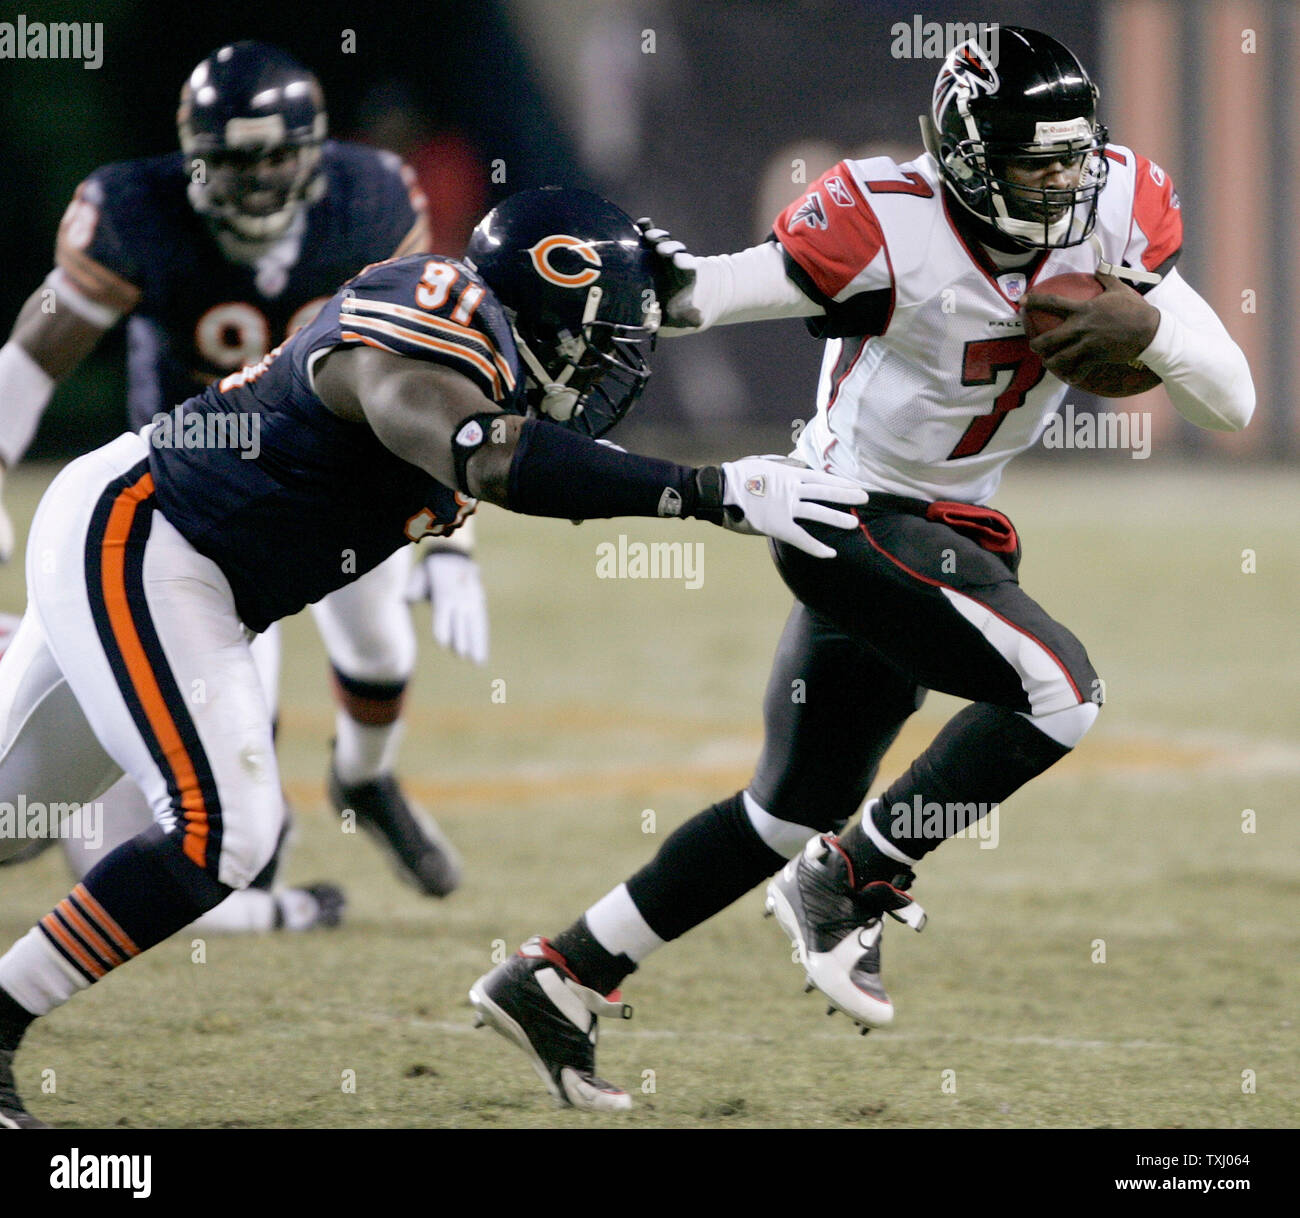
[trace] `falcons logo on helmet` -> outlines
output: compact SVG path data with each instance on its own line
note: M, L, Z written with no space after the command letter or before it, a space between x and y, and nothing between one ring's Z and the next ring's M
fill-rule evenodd
M937 125L942 125L942 116L959 88L964 88L969 94L982 93L991 95L997 93L1000 83L997 71L984 48L977 41L969 40L954 49L948 56L937 78L934 91L932 112Z

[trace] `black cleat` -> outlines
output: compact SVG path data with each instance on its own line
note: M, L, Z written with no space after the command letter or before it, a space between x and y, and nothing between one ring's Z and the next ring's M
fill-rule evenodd
M303 890L316 901L318 909L313 926L335 930L342 922L346 905L346 898L343 889L329 882L319 882L304 886Z
M599 1014L631 1018L632 1007L604 997L578 982L559 953L544 938L534 937L521 946L520 952L477 980L468 994L476 1013L476 1026L489 1026L522 1049L558 1104L591 1111L625 1111L633 1106L629 1094L595 1075L595 1049Z
M49 1128L46 1124L33 1116L27 1111L17 1092L13 1071L14 1050L0 1049L0 1129L37 1128Z
M927 915L904 890L915 879L909 871L897 876L893 884L878 881L855 891L850 862L832 835L812 838L806 846L766 887L765 911L774 914L796 950L796 959L806 972L805 993L816 987L829 1000L828 1016L838 1010L848 1015L863 1031L891 1023L895 1010L880 980L880 940L883 928L882 915L886 913L920 931Z
M458 852L431 816L408 804L395 777L390 774L358 784L342 784L332 766L329 781L329 796L336 810L342 815L349 811L354 813L358 823L374 836L390 856L398 875L428 896L444 897L453 892L461 882L462 865Z
M342 889L333 883L321 881L308 885L278 889L273 894L276 907L276 919L274 929L293 932L300 932L319 928L334 929L342 923L347 900Z

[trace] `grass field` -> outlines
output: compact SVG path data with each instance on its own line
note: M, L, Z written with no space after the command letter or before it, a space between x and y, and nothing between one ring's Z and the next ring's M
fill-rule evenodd
M457 839L467 859L466 886L444 903L422 900L396 881L368 840L342 834L322 794L332 714L322 650L308 617L287 623L282 764L298 817L290 879L339 878L351 898L347 925L332 933L207 941L205 963L194 963L190 934L164 944L34 1027L19 1058L19 1079L33 1111L57 1126L622 1127L1268 1127L1300 1124L1300 819L1294 814L1300 775L1300 482L1293 471L1162 470L1125 464L1085 473L1040 465L1012 473L999 500L1024 535L1023 584L1086 641L1110 702L1079 751L1006 804L995 849L954 840L928 861L915 889L931 920L920 937L896 926L886 935L885 974L899 1011L895 1027L863 1039L801 989L802 976L756 892L651 960L624 987L636 1018L604 1031L601 1072L635 1092L636 1111L617 1120L555 1110L520 1053L472 1024L465 992L498 947L557 930L644 861L678 822L746 783L760 743L760 693L789 599L759 542L692 524L545 522L481 513L481 551L493 612L493 656L485 670L455 663L424 644L401 762L410 787ZM703 583L597 579L596 546L620 535L703 545ZM55 853L0 873L0 941L10 943L67 891L63 861ZM932 695L883 766L888 780L926 743L955 705ZM11 478L6 495L23 527L51 470L37 466ZM21 571L0 571L0 607L22 606ZM1243 573L1243 550L1255 552L1256 573Z

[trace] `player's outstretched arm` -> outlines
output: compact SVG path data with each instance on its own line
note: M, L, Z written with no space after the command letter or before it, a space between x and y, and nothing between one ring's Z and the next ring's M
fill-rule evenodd
M733 324L761 320L814 316L825 312L788 277L780 246L773 241L733 254L700 257L690 254L683 243L645 217L637 222L654 254L656 290L664 313L659 335L671 337L698 332L719 324Z
M576 520L624 516L697 517L729 528L776 537L819 557L833 557L834 549L809 534L797 521L808 520L844 529L858 526L855 515L828 506L862 504L868 495L850 481L773 457L750 457L716 466L693 468L599 444L554 423L502 412L465 377L446 369L367 347L337 349L324 358L315 375L315 390L331 411L350 421L366 423L393 453L460 491L519 513Z
M106 329L78 314L55 290L45 285L30 296L23 307L8 341L0 349L0 491L4 473L19 461L27 449L56 386L96 345ZM15 542L12 525L4 508L0 503L0 564L11 558Z

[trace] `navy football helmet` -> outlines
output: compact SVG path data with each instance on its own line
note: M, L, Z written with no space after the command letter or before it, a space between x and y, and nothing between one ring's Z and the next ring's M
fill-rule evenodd
M193 166L188 194L195 210L238 241L262 247L285 233L299 208L318 192L320 149L328 128L322 91L316 77L285 52L261 42L243 41L221 47L195 68L183 86L177 118L181 147Z
M964 208L1020 245L1037 248L1060 248L1081 244L1095 228L1097 203L1107 176L1107 130L1095 119L1099 91L1075 56L1057 40L1038 31L1002 25L956 47L946 58L935 83L930 114L920 119L926 148L935 157L947 188ZM1031 171L1058 163L1075 184L1071 186L1034 186L1011 180L1011 171Z
M643 355L660 322L649 251L633 221L613 204L588 191L550 187L516 193L481 219L467 246L465 261L483 278L508 312L527 373L528 408L595 439L624 417L644 388L650 374Z

